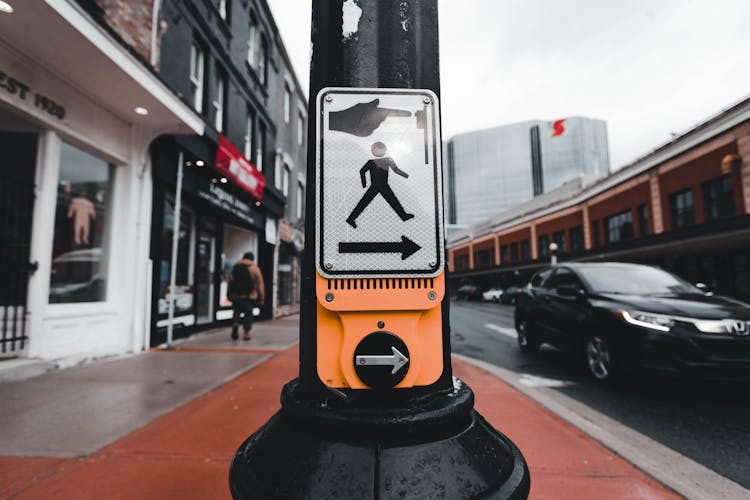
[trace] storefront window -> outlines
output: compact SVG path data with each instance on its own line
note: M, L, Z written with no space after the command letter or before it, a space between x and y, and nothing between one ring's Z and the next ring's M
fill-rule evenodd
M175 314L192 310L194 299L193 287L194 273L194 252L195 248L194 239L194 213L183 205L181 208L179 230L179 235L175 281ZM173 239L174 217L174 199L170 196L166 196L164 204L164 211L161 243L162 258L160 262L160 278L158 309L159 314L167 314L169 305L171 261Z
M105 300L108 274L108 251L111 220L111 199L113 192L114 167L103 160L63 142L61 146L59 178L55 218L49 298L50 303L96 302Z
M293 251L286 244L282 244L279 248L278 282L278 303L280 306L291 305L292 301L292 285L293 281L292 268L292 264L294 257Z

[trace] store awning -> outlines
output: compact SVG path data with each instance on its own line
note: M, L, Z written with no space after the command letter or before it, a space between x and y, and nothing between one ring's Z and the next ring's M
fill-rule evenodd
M203 135L204 121L188 106L169 90L167 86L140 61L100 26L75 2L66 0L8 0L14 9L13 14L0 14L0 43L7 45L39 65L57 74L99 105L126 122L151 128L162 133ZM148 111L147 115L138 115L135 108L142 108Z
M257 200L262 199L266 181L265 176L248 160L239 151L225 136L219 134L217 152L215 162L216 169L224 176L229 178L241 189L247 192Z

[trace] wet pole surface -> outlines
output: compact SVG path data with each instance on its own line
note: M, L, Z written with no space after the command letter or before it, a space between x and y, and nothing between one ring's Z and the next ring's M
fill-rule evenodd
M20 498L230 498L226 477L229 464L237 447L248 435L266 422L279 408L279 395L284 384L297 374L299 350L295 347L278 354L235 379L167 414L95 453L76 459L21 457L0 457L0 497ZM453 359L455 374L472 386L476 397L476 408L494 426L499 428L523 449L533 478L530 498L643 498L654 499L679 497L593 440L487 372L461 360ZM179 351L163 355L180 356Z

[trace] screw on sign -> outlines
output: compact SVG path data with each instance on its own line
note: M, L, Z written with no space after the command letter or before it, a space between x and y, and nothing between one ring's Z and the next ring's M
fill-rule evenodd
M337 388L374 389L404 388L430 385L438 379L443 369L441 300L444 295L442 200L438 105L436 96L428 90L387 89L325 88L317 96L319 122L317 129L316 183L318 196L316 200L317 231L315 246L317 296L324 299L331 289L336 291L336 301L319 300L317 318L318 376L326 385ZM390 332L380 330L386 322Z

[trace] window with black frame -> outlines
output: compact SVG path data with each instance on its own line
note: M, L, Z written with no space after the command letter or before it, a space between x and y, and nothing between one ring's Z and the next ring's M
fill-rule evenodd
M480 250L476 256L476 263L477 267L481 268L485 268L490 267L491 263L491 256L489 250Z
M711 222L717 220L735 215L735 210L731 175L726 175L713 179L703 184L703 188L707 221Z
M469 269L469 256L467 255L464 255L460 256L456 256L455 261L456 271L465 270Z
M538 237L538 241L539 245L539 249L538 249L540 257L546 257L550 255L549 251L549 247L550 241L549 235L543 235Z
M509 250L508 245L501 245L501 263L506 265L509 261Z
M268 53L268 46L266 38L264 34L260 34L260 43L259 48L260 50L258 62L257 73L261 84L265 86L267 82Z
M254 13L250 12L249 33L247 45L247 50L246 61L249 67L255 69L256 64L258 59L257 55L259 38L258 27L258 23Z
M613 243L628 240L633 238L633 234L632 215L630 210L628 210L609 217L605 218L605 225L607 229L607 243Z
M217 65L215 69L213 85L213 97L212 101L213 113L213 124L215 129L219 132L224 132L225 114L225 103L227 92L227 78L223 69Z
M285 243L279 246L278 282L278 305L283 306L292 304L293 265L293 261L295 257L292 247Z
M217 8L219 12L221 18L229 24L230 6L230 2L227 0L217 0Z
M559 255L565 254L567 251L565 233L564 231L558 231L553 234L554 240L558 248L557 249L558 256Z
M196 111L200 114L203 110L204 69L205 65L205 50L201 42L197 40L193 40L191 47L189 64L191 97L191 103Z
M638 218L639 220L640 236L642 237L646 236L650 234L649 220L648 215L648 204L642 204L637 207Z
M524 240L522 241L521 242L521 258L523 261L530 260L531 258L530 248L530 244L529 240Z
M256 144L256 149L254 157L254 162L257 169L262 172L264 167L264 159L266 140L266 127L264 123L259 119L257 125L258 132Z
M571 253L581 252L584 248L583 234L583 230L582 226L573 227L569 230L570 234L570 247Z
M285 81L284 88L284 98L283 102L284 122L288 124L291 122L291 105L292 93L289 84Z
M249 161L252 157L253 151L254 136L254 132L255 114L253 109L248 105L247 110L246 123L244 141L244 149L243 151L245 156Z
M694 224L694 209L692 189L689 188L675 193L673 193L669 196L673 228L680 228L690 226Z
M511 262L515 262L518 261L519 257L519 252L518 243L511 243L510 248L510 256Z

